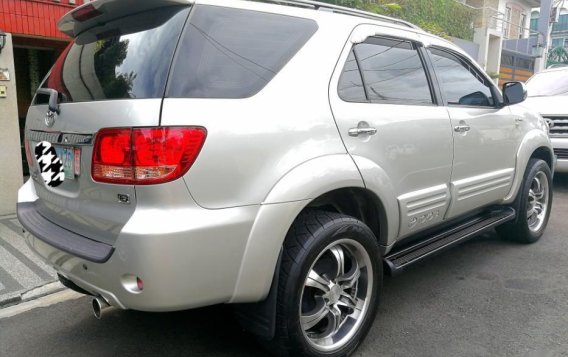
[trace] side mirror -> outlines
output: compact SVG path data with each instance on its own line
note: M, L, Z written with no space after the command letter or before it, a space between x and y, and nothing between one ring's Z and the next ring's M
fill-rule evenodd
M525 101L527 97L527 90L523 82L508 82L503 85L503 89L504 105L512 105L520 103Z
M462 105L485 106L491 106L490 101L488 97L482 92L481 91L477 91L477 92L472 93L465 96L459 99L459 104Z

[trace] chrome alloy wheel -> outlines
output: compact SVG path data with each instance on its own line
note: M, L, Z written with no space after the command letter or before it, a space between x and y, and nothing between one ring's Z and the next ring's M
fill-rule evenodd
M325 352L337 350L349 342L359 329L369 308L374 280L370 256L362 245L353 239L342 239L331 244L318 256L309 271L305 281L299 307L301 328L310 345L318 351Z
M548 180L546 174L540 170L533 179L528 196L527 207L527 218L530 231L535 232L539 231L544 223L548 214L549 188Z

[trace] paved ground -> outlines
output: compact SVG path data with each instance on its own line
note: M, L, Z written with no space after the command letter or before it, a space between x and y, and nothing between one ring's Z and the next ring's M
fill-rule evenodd
M32 252L25 243L22 234L22 228L15 215L9 216L0 216L0 308L5 305L17 300L22 293L29 290L56 280L55 272L38 258Z
M399 277L386 279L379 315L369 335L355 355L362 356L568 356L568 183L568 175L556 178L554 211L547 233L538 244L525 246L499 240L494 233L483 236L410 269ZM156 314L113 310L99 322L91 316L88 298L81 298L0 320L0 356L53 356L72 355L93 356L106 355L167 356L181 355L202 356L266 356L265 352L233 322L228 306L176 313Z

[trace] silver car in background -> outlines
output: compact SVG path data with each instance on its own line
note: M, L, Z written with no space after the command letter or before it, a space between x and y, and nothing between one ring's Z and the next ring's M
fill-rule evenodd
M559 67L540 72L531 77L527 82L528 98L524 104L533 110L539 112L545 119L549 127L549 133L554 150L554 152L558 159L556 169L557 172L568 172L568 67Z

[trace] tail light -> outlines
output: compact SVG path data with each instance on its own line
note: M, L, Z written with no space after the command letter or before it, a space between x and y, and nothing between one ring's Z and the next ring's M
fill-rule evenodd
M157 127L155 128L119 128L101 129L97 134L94 147L92 165L92 177L94 181L106 183L143 185L158 184L172 181L178 179L186 173L195 161L204 143L207 134L205 129L201 127Z
M70 14L75 20L79 22L83 22L99 16L103 14L98 10L91 4L90 4L78 8Z

